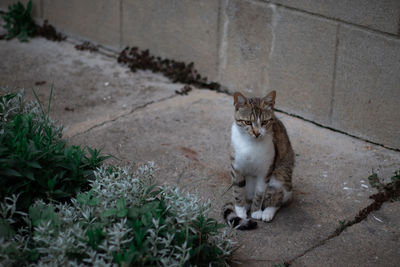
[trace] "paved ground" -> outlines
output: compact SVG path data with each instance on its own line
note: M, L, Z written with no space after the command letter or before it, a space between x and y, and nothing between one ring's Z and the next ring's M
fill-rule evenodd
M119 164L128 164L154 161L158 169L156 174L158 181L176 185L192 192L197 191L202 198L212 200L215 208L212 215L219 219L221 206L231 198L231 190L224 194L230 183L229 166L229 134L233 111L231 96L211 91L196 89L186 96L177 95L174 91L182 88L183 84L174 84L161 75L143 71L132 73L125 67L117 64L116 58L97 53L78 51L68 42L56 43L37 38L26 44L15 41L0 41L0 87L25 88L30 98L34 88L43 102L47 103L50 87L54 86L51 116L65 126L64 132L70 143L104 148L104 152L115 155L111 162ZM237 232L237 240L242 244L235 257L247 266L271 266L290 260L293 266L398 266L400 259L400 202L385 203L381 210L371 213L367 219L350 227L337 237L328 238L339 225L340 220L350 220L363 208L372 202L368 197L376 191L370 187L367 178L372 170L379 170L380 176L387 177L400 167L400 153L367 143L357 139L319 127L299 119L278 113L288 130L296 155L296 165L294 173L294 201L289 207L282 209L271 223L259 223L258 229L250 232Z

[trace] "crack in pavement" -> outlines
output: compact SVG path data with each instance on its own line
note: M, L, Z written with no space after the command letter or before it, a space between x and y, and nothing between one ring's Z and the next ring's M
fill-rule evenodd
M117 114L111 118L109 119L104 120L99 123L97 123L94 125L92 125L86 129L85 129L76 133L71 134L68 132L73 132L73 130L70 130L65 133L64 134L65 137L69 138L73 138L80 135L85 134L91 131L92 130L105 125L109 123L114 122L122 118L132 114L137 111L145 108L150 105L160 103L178 96L178 95L175 94L158 100L148 102L132 109L130 111ZM86 123L84 122L76 124L74 126ZM73 127L74 125L70 126Z
M280 109L274 108L274 110L280 112L289 116L294 117L313 124L319 127L330 130L334 132L340 133L365 142L382 147L389 150L397 152L400 152L400 149L390 147L364 138L336 129L305 118L299 115L293 114L291 113Z
M310 252L311 251L325 244L330 240L339 236L346 229L365 220L373 211L379 210L384 203L396 200L399 200L400 196L400 180L389 183L383 186L379 191L379 192L372 195L368 198L375 200L366 207L360 210L353 220L347 222L341 225L332 233L326 238L322 240L313 246L307 249L300 254L289 260L285 261L284 266L290 266L294 261Z

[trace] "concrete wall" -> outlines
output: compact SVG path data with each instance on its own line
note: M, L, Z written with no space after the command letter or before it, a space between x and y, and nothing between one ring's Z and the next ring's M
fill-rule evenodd
M238 90L248 94L262 95L273 89L277 90L277 108L300 116L326 126L393 148L400 149L400 0L263 0L69 0L34 0L34 15L40 18L49 19L50 23L72 36L83 38L117 50L129 45L151 50L153 54L187 62L194 61L197 69L211 80L218 81L232 91ZM4 9L13 0L0 0L0 8Z

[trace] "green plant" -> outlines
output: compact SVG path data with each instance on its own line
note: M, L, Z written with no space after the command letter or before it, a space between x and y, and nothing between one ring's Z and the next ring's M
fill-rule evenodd
M390 178L391 182L384 184L381 178L378 177L377 173L375 173L371 174L368 178L369 182L372 187L377 189L379 192L390 191L399 191L400 189L400 170L394 172L393 176Z
M1 17L4 19L5 23L4 27L8 32L5 39L10 39L16 36L22 42L28 41L28 37L31 37L35 35L36 27L35 23L31 16L32 5L32 1L29 0L26 9L22 3L18 1L18 3L8 6L8 12Z
M341 231L339 232L346 230L347 226L348 228L349 222L350 221L344 220L339 220L339 225L336 230L337 231Z
M377 189L379 193L374 195L376 199L377 198L381 198L386 200L387 201L398 201L400 198L400 170L396 171L395 171L389 182L385 184L382 179L378 177L379 176L375 173L371 174L368 178L369 182L372 187Z
M380 179L376 173L371 174L368 178L369 182L371 186L371 187L375 188L379 191L383 190L384 186L385 186Z
M117 264L121 266L187 266L191 265L204 266L223 266L232 256L234 242L229 237L230 231L221 231L222 226L208 216L210 209L210 202L202 203L196 196L184 194L175 188L165 186L156 187L152 181L153 165L149 164L139 167L133 174L129 168L101 167L95 173L95 178L91 183L90 191L81 193L68 204L47 204L40 200L30 207L29 214L21 214L33 229L33 233L29 234L26 227L18 230L18 234L8 233L0 244L0 262L5 265L15 264L17 260L24 259L24 263L32 262L32 258L38 261L34 264L41 265L67 266L74 265L109 266ZM15 211L15 203L7 199L4 210ZM8 223L13 223L9 219L10 212L2 212L2 219Z
M102 156L99 151L88 147L84 149L78 146L68 146L62 138L62 127L55 124L45 113L39 102L26 103L23 93L8 93L0 95L0 177L0 198L3 199L14 194L19 194L17 209L27 213L30 204L37 198L41 198L45 200L67 201L78 192L88 186L88 180L94 177L93 170L99 166L108 156ZM51 93L50 95L48 112L50 107Z

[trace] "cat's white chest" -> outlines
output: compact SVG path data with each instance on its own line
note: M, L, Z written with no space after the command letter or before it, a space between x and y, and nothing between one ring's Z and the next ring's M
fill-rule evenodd
M271 135L265 135L262 139L258 139L251 137L237 126L236 123L233 123L232 128L231 143L233 147L235 153L234 168L239 171L244 175L256 177L264 177L267 175L271 165L272 166L275 155L275 150L273 142L273 139Z

